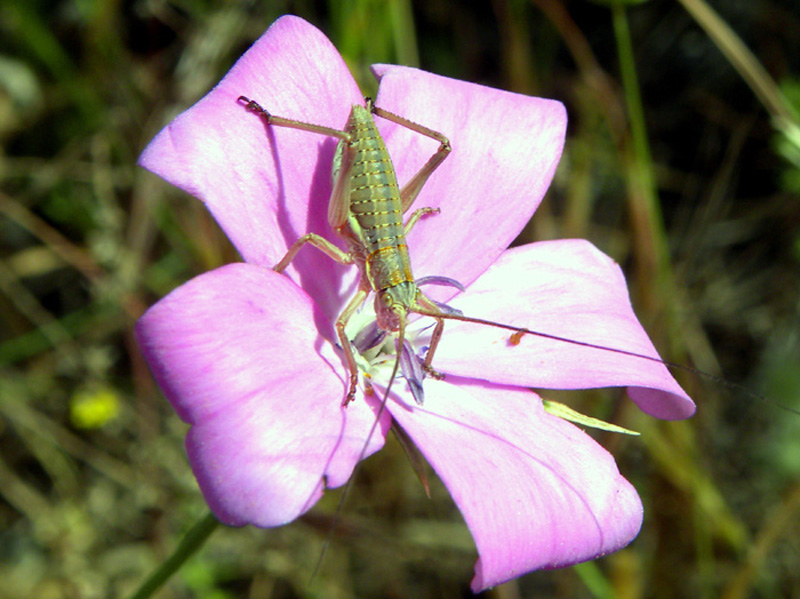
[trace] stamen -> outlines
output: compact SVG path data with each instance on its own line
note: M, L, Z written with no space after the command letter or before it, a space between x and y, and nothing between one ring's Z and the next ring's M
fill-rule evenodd
M417 287L428 284L433 284L437 285L450 286L455 288L464 293L465 288L461 283L454 279L443 276L425 276L415 280Z
M414 352L411 343L405 339L401 350L400 361L400 367L404 377L408 383L409 388L415 401L418 405L422 405L424 401L423 381L425 374L422 360Z
M358 332L352 342L355 348L360 354L378 346L385 340L387 333L379 328L376 321L372 320Z

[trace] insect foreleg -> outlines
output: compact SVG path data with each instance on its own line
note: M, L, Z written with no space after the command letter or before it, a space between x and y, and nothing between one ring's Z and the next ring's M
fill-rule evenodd
M356 389L358 382L358 369L350 342L345 333L345 328L348 322L357 309L362 305L368 294L368 289L359 288L357 292L346 306L337 319L335 325L336 332L345 358L350 375L348 390L342 405L346 405L354 400Z
M409 209L432 173L444 160L451 151L451 147L448 138L438 132L413 122L400 116L377 107L371 106L373 114L405 127L439 142L440 146L437 151L403 187L400 192L403 210L404 213Z
M368 295L368 290L360 288L338 317L335 325L336 331L344 356L347 367L350 374L348 388L343 404L346 405L354 399L358 380L358 369L350 342L345 333L345 328L352 315L364 301ZM298 252L307 242L341 264L352 264L354 260L352 255L343 251L326 239L314 233L310 233L301 237L291 246L282 260L272 268L277 272L283 272Z
M417 299L417 303L422 310L420 312L432 317L437 321L431 337L430 344L427 351L423 367L426 372L434 378L440 380L444 378L444 375L436 371L432 366L432 361L437 347L442 335L445 321L441 316L437 316L440 312L439 308L429 299L421 293L420 293ZM415 311L414 307L411 311Z
M335 261L345 265L352 264L354 260L351 254L345 252L326 239L314 233L309 233L299 238L289 249L285 255L273 268L276 272L283 272L293 259L299 250L307 243L313 246L323 252Z

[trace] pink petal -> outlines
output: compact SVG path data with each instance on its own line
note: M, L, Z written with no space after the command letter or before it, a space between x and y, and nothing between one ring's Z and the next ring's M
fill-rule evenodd
M327 136L278 127L266 127L260 117L247 111L237 98L242 95L257 101L273 114L340 128L346 123L352 104L363 103L363 97L338 52L321 32L301 19L292 16L280 18L235 64L223 80L205 97L170 123L150 144L139 159L141 165L203 201L247 262L271 267L285 254L287 247L305 233L316 232L330 239L336 239L327 223L327 206L331 190L330 173L335 141ZM356 271L339 266L315 249L305 248L287 272L303 284L331 318L338 312L343 275L352 283Z
M411 68L377 64L373 69L381 80L376 105L445 134L451 142L452 152L433 174L411 209L426 206L441 207L442 213L422 220L408 238L416 276L447 275L467 285L493 263L520 232L540 203L551 181L563 148L567 118L561 102L521 95L435 75ZM386 125L382 128L402 186L437 149L438 143L402 127Z
M476 542L479 556L471 589L477 592L536 569L561 567L589 560L624 547L638 534L642 519L642 505L635 490L620 474L611 455L578 428L544 412L540 398L531 392L453 378L444 381L426 380L426 402L423 407L388 404L394 418L413 439L447 487L463 515Z
M231 525L251 524L266 527L287 523L309 509L320 497L325 486L334 487L343 484L352 473L376 414L361 397L346 409L340 406L346 390L342 377L345 370L329 343L319 336L314 326L314 302L289 279L270 270L246 264L232 264L193 279L157 303L137 322L137 337L157 381L182 419L192 425L186 442L191 464L207 502L220 520ZM389 418L384 418L364 455L369 455L382 447Z
M451 301L450 305L467 315L522 327L563 338L660 358L633 312L622 272L614 262L587 242L580 240L561 240L531 244L510 250L464 293ZM441 371L505 384L548 389L572 389L626 386L631 397L644 411L658 418L673 419L687 418L693 414L695 405L661 363L618 353L525 334L517 347L509 343L510 332L499 329L453 321L448 322L434 360L434 367Z

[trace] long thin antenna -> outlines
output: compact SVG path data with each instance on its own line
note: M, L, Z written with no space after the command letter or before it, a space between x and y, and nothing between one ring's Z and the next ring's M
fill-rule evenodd
M509 343L516 346L525 334L584 347L606 351L637 358L661 364L669 368L691 373L713 382L725 388L743 393L745 395L763 402L768 402L790 413L800 415L800 410L795 409L778 403L759 393L741 384L730 381L722 377L685 365L623 349L610 347L563 337L526 328L458 314L433 312L415 306L412 311L421 315L495 327L513 332L509 339Z
M309 584L314 580L320 569L330 544L346 499L362 461L365 456L367 449L385 411L392 387L399 369L401 353L405 339L406 313L400 313L399 320L398 336L395 340L396 357L388 384L375 419L369 431L355 465L353 471L345 484L330 527L325 539L318 559L310 579Z

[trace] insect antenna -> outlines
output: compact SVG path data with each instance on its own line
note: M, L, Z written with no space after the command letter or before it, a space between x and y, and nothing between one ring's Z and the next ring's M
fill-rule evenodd
M517 326L464 315L453 312L434 312L418 305L412 308L413 312L421 315L482 325L513 331L508 341L512 345L518 345L525 334L588 348L601 350L641 359L661 364L671 369L679 370L693 374L733 391L736 391L762 402L768 402L788 412L800 415L800 410L776 402L744 385L737 383L716 375L682 364L626 350L568 338Z
M322 565L325 556L329 547L345 502L359 468L364 458L371 440L385 412L391 390L399 369L402 349L405 341L406 313L402 312L398 314L399 327L397 337L395 341L396 356L390 377L388 382L380 405L372 425L368 433L354 467L353 471L343 487L341 496L334 513L330 527L327 533L310 579L309 584L315 579Z

